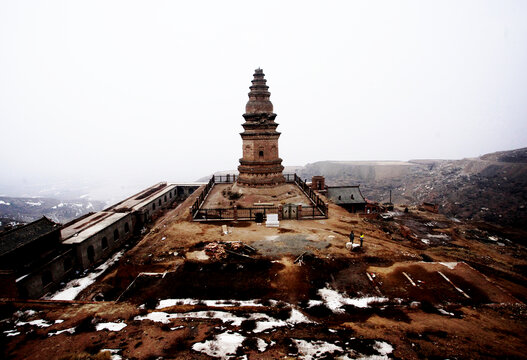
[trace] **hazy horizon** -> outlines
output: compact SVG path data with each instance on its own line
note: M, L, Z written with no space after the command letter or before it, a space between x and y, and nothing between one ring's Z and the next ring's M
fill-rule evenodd
M307 1L252 3L241 1L186 3L159 1L154 3L137 1L36 1L0 3L0 123L2 130L0 145L0 194L48 191L70 189L72 193L111 187L113 192L126 195L159 181L189 182L221 170L235 169L241 156L241 124L254 69L262 66L268 82L281 135L279 152L285 166L300 166L319 161L405 161L415 159L463 159L527 146L527 21L526 1L413 1L364 3L339 1L323 4Z

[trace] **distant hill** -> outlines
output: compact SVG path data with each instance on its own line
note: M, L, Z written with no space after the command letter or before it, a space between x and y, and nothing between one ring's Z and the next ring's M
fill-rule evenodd
M28 222L33 221L45 216L56 222L64 223L85 214L89 212L101 211L105 207L105 202L91 200L87 198L81 198L68 201L50 198L18 197L6 197L0 196L0 222L5 223L15 220L19 222Z
M382 202L389 201L389 191L392 190L392 199L394 203L413 205L426 201L440 204L440 211L450 216L467 219L487 221L527 228L527 147L517 150L497 152L476 158L457 160L413 160L406 162L350 162L322 161L306 165L298 174L303 178L309 179L314 175L324 175L328 185L360 184L363 194L369 199Z

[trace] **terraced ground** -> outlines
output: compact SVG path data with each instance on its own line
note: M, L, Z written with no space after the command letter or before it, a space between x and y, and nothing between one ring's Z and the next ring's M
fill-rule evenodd
M435 358L526 358L526 250L521 241L526 236L522 231L481 224L472 224L412 209L406 214L399 209L386 219L366 219L331 204L329 220L282 221L279 228L270 228L250 222L204 224L189 222L188 202L161 217L140 241L72 301L5 301L1 308L2 356L7 359L50 359L73 358L84 352L100 358L155 359L196 359L219 358L259 359L299 358L304 359L337 358L344 359ZM364 245L350 252L346 247L349 231L366 234ZM226 251L220 255L209 250L216 241Z

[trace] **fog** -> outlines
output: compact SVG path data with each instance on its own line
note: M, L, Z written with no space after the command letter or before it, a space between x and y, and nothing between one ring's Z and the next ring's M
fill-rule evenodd
M0 195L64 195L64 190L89 193L94 197L122 196L159 181L190 182L219 170L235 169L241 156L241 124L253 71L260 66L265 72L281 133L280 152L284 165L299 165L322 160L404 160L422 158L463 158L527 146L527 1L333 1L327 2L293 1L209 1L195 2L157 1L68 1L5 1L0 3Z

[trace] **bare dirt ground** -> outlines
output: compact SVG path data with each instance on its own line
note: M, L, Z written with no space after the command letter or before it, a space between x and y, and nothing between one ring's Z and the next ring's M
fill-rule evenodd
M189 199L176 209L168 212L156 222L140 242L123 256L120 261L77 298L80 302L6 302L1 308L2 354L5 359L59 359L84 352L93 354L111 348L124 359L204 359L213 357L246 359L321 358L417 359L470 358L526 358L526 249L513 240L525 234L459 222L442 216L410 209L409 213L395 212L387 219L366 219L331 204L327 220L282 221L279 228L270 228L250 222L226 223L192 223L187 209L194 199ZM230 250L237 241L244 244L220 260L209 259L206 246L212 242L221 242ZM345 247L350 231L365 234L364 246L351 252ZM45 320L46 327L39 327L35 320ZM90 302L101 295L106 301ZM112 323L109 329L100 329L105 323Z
M237 184L218 184L212 189L203 206L205 208L226 208L235 205L246 208L253 207L259 203L268 203L274 206L282 205L287 203L307 205L311 205L310 201L295 184L285 184L269 189L257 189L237 186Z

